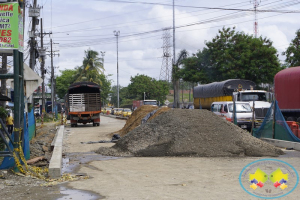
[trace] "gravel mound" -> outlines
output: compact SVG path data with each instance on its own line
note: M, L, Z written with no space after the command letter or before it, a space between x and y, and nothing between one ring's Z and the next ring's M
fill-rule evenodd
M149 113L159 108L156 106L147 105L143 105L134 111L131 116L127 119L126 123L122 129L118 131L111 134L111 136L114 134L118 134L121 136L127 135L126 134L134 129L141 124L141 120Z
M145 156L149 157L166 156L183 156L206 157L219 157L223 156L230 157L257 156L255 157L266 156L270 156L274 157L283 154L281 150L270 144L264 142L252 136L247 132L231 123L224 120L211 112L204 110L172 109L159 115L155 118L148 122L139 126L124 136L111 148L99 148L96 152L103 155L116 156Z

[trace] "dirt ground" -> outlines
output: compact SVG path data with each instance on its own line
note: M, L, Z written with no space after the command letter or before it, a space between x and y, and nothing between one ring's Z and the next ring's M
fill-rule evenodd
M123 200L160 199L202 199L207 200L226 199L224 200L256 199L245 192L239 184L238 180L239 174L244 167L251 162L257 160L262 159L262 157L244 157L240 158L220 157L209 158L201 157L119 157L102 156L93 152L101 147L109 147L113 145L112 143L101 143L87 144L82 142L105 140L111 140L110 134L122 128L127 121L101 116L101 125L98 127L94 127L90 124L76 127L65 127L64 145L63 172L89 176L89 179L74 181L50 187L45 187L39 186L43 181L25 177L19 178L17 182L13 183L8 179L0 179L0 194L2 199L72 199L85 200L98 199ZM289 163L300 173L300 152L296 151L289 151L283 150L287 153L277 158ZM299 186L295 191L282 199L300 199L300 191Z
M45 184L46 182L40 179L30 177L26 177L17 175L11 170L0 170L0 193L1 199L37 199L55 199L63 196L60 192L59 186L43 187L39 186L42 184ZM51 122L52 123L45 123L42 128L39 123L37 126L36 136L30 143L30 151L31 159L39 156L45 156L45 159L34 164L36 166L48 167L49 161L51 157L51 153L50 146L56 131L56 127L55 123Z
M79 144L82 142L105 140L110 139L109 133L119 129L124 125L124 121L102 116L100 128L88 127L70 128L65 140L65 153L70 156L69 165L77 173L87 174L92 178L68 183L68 187L77 190L88 191L92 193L91 199L123 199L127 200L138 199L206 199L210 200L221 199L235 200L246 199L258 199L251 196L244 191L239 184L238 180L239 174L244 167L251 162L257 160L262 159L262 157L244 157L240 158L220 157L213 158L195 157L127 157L119 158L106 156L96 155L92 152L100 147L106 147L114 145L107 143L103 144L99 143L95 144ZM300 172L300 152L294 151L286 151L288 153L277 158L287 162L294 166ZM300 199L300 189L281 199ZM92 162L82 162L82 160L93 157Z

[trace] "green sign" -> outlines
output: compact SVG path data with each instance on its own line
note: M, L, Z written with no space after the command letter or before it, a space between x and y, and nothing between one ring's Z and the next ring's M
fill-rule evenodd
M11 51L17 49L22 52L23 52L24 47L23 26L23 10L21 9L20 8L18 3L0 3L0 51L3 52L13 52Z

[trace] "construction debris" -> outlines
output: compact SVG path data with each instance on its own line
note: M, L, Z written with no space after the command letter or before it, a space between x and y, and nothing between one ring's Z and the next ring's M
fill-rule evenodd
M265 156L277 156L283 154L281 150L270 144L264 142L252 136L247 132L230 122L224 120L213 113L206 110L172 109L162 113L154 113L158 114L144 124L137 126L138 123L146 113L154 110L149 108L146 112L142 107L131 117L130 121L134 122L134 126L130 124L122 129L120 133L124 135L112 148L99 148L96 152L103 155L116 156L182 156L205 157L222 157ZM138 120L133 117L138 115ZM128 132L125 131L132 130Z

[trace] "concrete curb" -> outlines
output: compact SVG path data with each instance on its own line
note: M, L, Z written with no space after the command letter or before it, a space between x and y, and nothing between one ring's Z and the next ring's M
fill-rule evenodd
M64 126L62 125L60 125L55 137L54 147L51 159L50 158L49 170L49 174L50 178L54 179L55 178L59 178L61 177L62 159L62 148L63 144Z
M296 150L300 151L300 143L296 142L293 142L281 140L266 138L261 138L261 140L262 140L269 143L274 145L275 146L283 148L294 148L292 149Z

